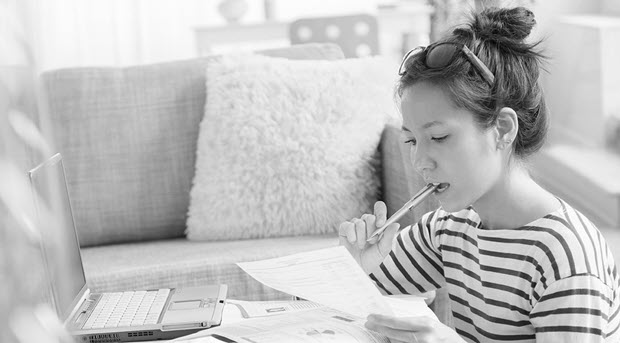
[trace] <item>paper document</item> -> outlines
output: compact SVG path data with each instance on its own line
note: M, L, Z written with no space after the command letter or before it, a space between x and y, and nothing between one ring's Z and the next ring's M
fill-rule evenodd
M233 325L224 325L204 330L176 340L174 342L193 343L201 343L222 342L208 336L225 337L223 341L262 343L283 343L300 342L315 343L319 342L358 343L389 343L389 338L369 330L364 327L365 320L330 308L322 307L315 309L291 313L287 315L256 318L244 320Z
M295 301L291 300L287 301L245 301L229 299L225 302L237 306L240 310L244 318L248 318L266 316L277 315L306 310L314 308L318 308L324 306L317 303L309 301Z
M340 246L330 248L317 250L271 259L252 262L237 263L241 268L258 281L274 289L360 317L365 318L372 313L394 315L387 303L373 283L345 248Z
M365 328L366 319L355 316L327 307L320 307L288 312L277 315L264 316L238 321L231 323L225 318L221 326L208 329L180 338L174 341L186 343L217 343L234 341L238 342L267 343L287 343L296 342L328 343L341 342L364 343L385 343L390 342L387 338ZM414 316L427 316L436 317L426 304L423 297L415 296L384 296L384 300L393 308L396 315L405 317ZM305 301L291 301L287 301L294 306L298 303L308 303L303 306L316 303ZM286 301L278 302L259 302L259 308L269 303L286 303ZM220 341L213 336L224 337ZM234 306L228 302L226 306Z
M280 343L300 342L317 343L321 342L380 343L390 343L388 338L365 328L366 317L371 313L378 313L401 317L436 316L427 306L423 297L417 296L382 296L378 290L347 250L341 246L271 259L237 264L247 273L263 284L310 301L268 302L249 302L230 300L227 305L234 304L260 316L227 324L225 318L221 325L175 340L187 343L211 343L218 337L225 342ZM297 307L319 304L323 306L317 308L301 309ZM263 315L270 310L272 315Z

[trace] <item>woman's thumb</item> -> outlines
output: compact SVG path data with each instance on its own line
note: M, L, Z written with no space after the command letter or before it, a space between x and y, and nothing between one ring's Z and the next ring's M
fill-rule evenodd
M400 225L399 223L393 223L388 226L384 232L382 238L377 244L378 249L381 256L385 257L391 250L393 241L398 232Z

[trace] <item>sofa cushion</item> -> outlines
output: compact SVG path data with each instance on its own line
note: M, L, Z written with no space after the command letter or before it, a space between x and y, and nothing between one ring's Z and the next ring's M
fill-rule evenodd
M68 184L81 246L176 237L181 237L184 231L191 184L194 174L196 145L199 124L204 112L206 83L204 70L211 57L173 62L121 68L77 68L48 71L41 76L49 105L49 114L55 146L64 157ZM267 55L298 59L343 59L342 51L333 44L310 44L263 52Z
M396 78L394 61L380 57L328 61L304 61L245 54L227 56L210 62L207 67L207 104L199 135L194 183L191 190L187 231L189 239L204 240L244 239L335 232L341 222L371 211L378 195L380 183L378 172L378 146L385 123L397 114L393 99L393 86Z
M95 291L122 291L136 289L148 289L166 287L192 286L210 284L227 284L229 288L229 297L237 299L256 300L290 299L290 296L267 287L252 278L234 263L238 262L253 261L335 246L339 243L336 235L316 235L270 239L211 242L194 242L183 239L177 239L139 243L119 244L81 249L88 285Z

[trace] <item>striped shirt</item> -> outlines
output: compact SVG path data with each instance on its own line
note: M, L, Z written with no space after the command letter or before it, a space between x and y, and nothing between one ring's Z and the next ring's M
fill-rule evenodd
M560 209L517 229L485 229L479 217L472 207L451 214L440 209L426 214L416 225L405 228L394 240L391 252L369 276L386 294L413 294L447 286L456 331L468 342L620 342L619 279L613 257L600 232L587 218L562 200Z

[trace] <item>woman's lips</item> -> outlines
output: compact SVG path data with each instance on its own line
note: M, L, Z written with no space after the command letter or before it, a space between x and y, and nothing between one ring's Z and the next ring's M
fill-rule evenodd
M435 193L441 193L447 190L450 186L450 184L448 183L440 183L436 190L435 189Z

